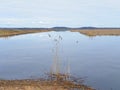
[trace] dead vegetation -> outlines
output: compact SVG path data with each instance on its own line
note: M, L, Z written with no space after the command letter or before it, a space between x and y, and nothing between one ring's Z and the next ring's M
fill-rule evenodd
M119 36L120 34L120 29L77 29L79 30L75 29L77 30L69 30L72 32L80 32L82 34L89 36L105 36L110 35ZM7 29L0 29L0 37L7 37L19 35L26 34L34 33L47 32L52 31L52 29L46 29L42 30L40 29L41 30L37 29L29 29L31 30L27 29L23 30L25 29L12 29L14 30L10 29L11 30Z
M78 83L75 79L69 78L68 80L68 76L65 75L67 74L56 74L58 75L54 74L49 74L47 78L36 79L20 80L0 80L0 90L95 90L90 87L86 86L81 83Z
M82 29L80 30L70 30L73 32L80 32L82 34L89 36L112 36L112 35L116 36L120 36L120 29Z
M62 37L60 36L56 37L58 38L54 38L55 46L55 56L53 62L52 71L51 69L49 74L48 72L45 77L37 79L33 79L19 80L0 80L0 90L96 90L92 88L83 84L83 82L84 80L80 78L73 77L70 73L70 67L68 62L67 71L64 72L66 73L62 73L59 71L61 71L59 67L59 49L58 51L59 44L62 39ZM26 31L28 32L24 31L7 31L9 32L5 31L7 32L1 32L5 35L9 35L11 32L11 35L15 35L31 33L39 32L41 31ZM51 35L47 35L50 37L51 37Z
M7 37L19 35L26 34L35 33L44 32L48 32L50 30L19 30L21 29L17 30L4 30L0 29L0 37Z

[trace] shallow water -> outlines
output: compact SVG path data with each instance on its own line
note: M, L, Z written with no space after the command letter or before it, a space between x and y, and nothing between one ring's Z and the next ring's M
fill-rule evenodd
M60 36L62 37L58 45L58 54L60 59L61 71L62 72L68 62L70 63L70 70L71 74L76 76L77 77L81 77L85 79L85 84L86 84L100 90L111 90L112 87L113 89L114 90L120 90L120 41L120 37L118 36L105 36L89 37L81 34L77 32L72 32L68 31L62 32L57 32L51 31L53 32L47 32L34 34L30 34L22 35L6 38L0 38L0 79L18 79L35 78L41 76L50 71L53 64L53 59L55 55L54 51L56 46L55 39L56 38Z

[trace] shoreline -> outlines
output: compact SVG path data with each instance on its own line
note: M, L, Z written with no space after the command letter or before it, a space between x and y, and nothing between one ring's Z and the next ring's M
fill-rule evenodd
M93 37L96 36L120 36L120 29L81 29L79 30L71 30L71 32L78 32L84 35L92 37L93 35Z
M78 32L84 35L92 37L93 36L120 36L120 29L75 29L61 30L43 29L44 30L38 29L0 29L0 37L8 37L13 36L26 34L37 33L47 32L54 31L67 31L74 32Z
M0 90L74 90L75 88L79 89L90 90L96 90L94 89L93 89L90 87L84 85L80 85L79 83L79 85L74 83L70 81L65 81L59 82L55 81L37 80L30 79L28 80L0 80Z
M20 35L33 33L48 32L48 30L47 30L0 30L0 37L6 37Z

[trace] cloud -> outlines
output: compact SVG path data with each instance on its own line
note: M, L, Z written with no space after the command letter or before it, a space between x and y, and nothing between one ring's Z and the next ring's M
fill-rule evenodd
M118 0L11 0L13 1L7 0L0 0L0 26L4 25L9 26L21 26L40 27L44 27L61 26L59 25L66 26L73 26L77 27L82 26L96 25L101 26L119 26L120 21L118 21L120 17L120 4L119 6L120 1Z
M0 18L0 26L4 25L3 26L3 27L6 26L7 27L8 26L15 27L13 26L18 27L16 26L20 27L18 26L23 27L25 26L26 27L38 27L42 26L40 27L44 26L42 27L47 26L48 28L49 25L55 23L56 19L54 19L46 17L40 17L42 18L39 17L37 18Z
M23 26L27 25L28 26L30 25L35 26L33 25L37 26L35 25L47 24L44 22L36 19L32 19L26 18L28 19L24 18L20 19L22 18L1 18L0 21L0 25L4 25L15 26Z

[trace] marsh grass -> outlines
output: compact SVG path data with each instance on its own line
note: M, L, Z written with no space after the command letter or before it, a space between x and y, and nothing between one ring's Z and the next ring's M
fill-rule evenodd
M112 36L112 35L116 36L120 36L120 29L80 29L78 30L69 30L72 32L80 32L82 34L89 36L105 36L109 35ZM24 29L26 30L22 29L12 29L14 30L10 29L11 30L7 29L0 29L0 37L8 37L18 35L26 34L35 33L45 32L54 31L51 29L49 30L45 29L47 30L43 30L39 29L41 30L37 29L26 29L28 30Z
M56 74L49 74L47 78L36 79L20 80L0 80L0 90L96 90L92 88L82 84L83 83L76 82L78 81L78 77L76 81L75 77L74 79L72 78L68 79L65 77L69 77L68 76L58 73L60 74L54 75Z
M20 30L0 30L0 37L7 37L12 36L25 34L34 33L44 32L48 32L50 30L22 30L18 29Z
M120 29L82 29L84 30L80 29L82 30L70 30L73 32L80 32L82 34L89 36L120 36Z
M90 87L83 84L83 80L81 78L77 78L72 76L69 74L69 69L68 71L64 73L58 72L59 70L57 69L59 69L57 65L59 65L56 62L58 62L58 52L57 47L59 43L59 39L60 39L62 40L62 37L59 36L59 38L57 41L55 39L56 45L55 43L56 47L55 58L55 65L56 70L54 73L54 71L47 74L45 75L48 75L44 78L35 79L19 80L0 80L0 90L94 90L94 89ZM0 36L2 37L18 35L31 33L35 33L49 31L47 30L43 30L45 31L39 30L3 30L5 31L1 30L0 31Z

